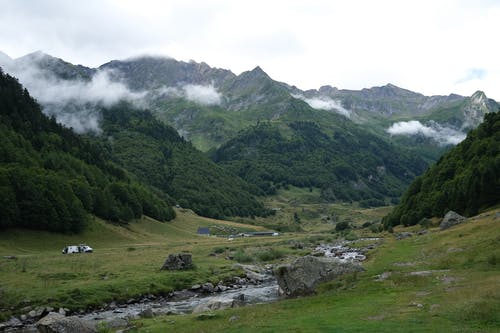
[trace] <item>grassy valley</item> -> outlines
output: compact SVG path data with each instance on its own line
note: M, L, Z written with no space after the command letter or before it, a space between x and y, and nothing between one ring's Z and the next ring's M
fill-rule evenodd
M197 315L159 317L151 320L142 320L138 325L138 332L162 332L167 329L179 332L275 332L289 330L299 332L365 332L369 331L386 332L441 332L445 331L468 332L497 332L500 325L498 314L500 310L500 277L498 263L500 248L499 210L493 210L471 220L465 224L442 232L432 227L427 234L398 241L390 234L384 234L383 244L371 253L365 265L366 272L348 276L321 286L316 296L281 301L277 303L219 311L210 320L200 321ZM403 230L396 229L395 233Z

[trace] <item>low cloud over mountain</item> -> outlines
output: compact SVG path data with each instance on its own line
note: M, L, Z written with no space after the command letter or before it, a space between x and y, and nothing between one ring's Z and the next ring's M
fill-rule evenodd
M337 101L325 96L310 98L304 96L299 94L294 94L291 96L302 100L308 104L313 108L322 110L333 111L342 115L346 117L350 117L350 112L342 106L341 102Z
M457 144L466 138L466 134L452 128L440 125L434 122L430 122L428 126L423 124L420 121L412 120L410 121L403 121L395 123L388 128L387 132L392 135L403 135L407 136L420 135L430 138L434 140L441 145Z

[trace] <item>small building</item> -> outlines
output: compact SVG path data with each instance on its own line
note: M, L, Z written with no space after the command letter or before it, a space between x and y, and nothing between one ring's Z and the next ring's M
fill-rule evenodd
M199 235L208 236L210 235L210 231L208 227L199 227L197 231L198 236Z
M259 231L255 232L247 232L243 233L243 236L246 237L266 236L278 236L279 234L279 233L271 231Z

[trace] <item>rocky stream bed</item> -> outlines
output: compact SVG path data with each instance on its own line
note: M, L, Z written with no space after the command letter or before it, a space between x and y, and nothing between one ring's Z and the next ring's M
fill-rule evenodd
M274 302L281 298L296 294L288 292L290 278L296 279L293 275L288 276L287 285L282 285L283 275L286 270L297 271L296 265L300 265L304 263L303 257L295 260L292 264L276 266L270 265L261 266L235 264L245 271L245 277L234 277L231 283L214 285L208 282L200 285L195 285L188 289L173 292L165 296L146 295L138 299L131 299L127 302L122 304L112 302L98 309L87 312L70 313L67 309L53 309L49 307L39 307L17 317L13 317L9 320L0 324L0 331L5 332L29 333L42 332L68 332L68 327L72 327L74 332L96 332L96 327L102 326L110 328L128 327L131 321L140 318L149 318L159 315L179 315L191 313L198 313L202 315L208 311L254 304ZM352 271L353 267L358 270L362 269L359 262L366 259L366 252L374 248L381 239L375 238L361 240L373 241L372 245L359 249L348 247L351 242L343 241L332 244L322 244L315 247L308 261L317 260L334 264L341 274ZM305 276L307 282L311 281L311 276Z

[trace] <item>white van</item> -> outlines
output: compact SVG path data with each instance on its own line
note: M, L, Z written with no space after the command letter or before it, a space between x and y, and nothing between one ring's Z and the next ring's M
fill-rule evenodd
M62 254L81 253L89 253L93 252L93 250L90 246L83 244L77 245L79 246L73 245L67 246L62 250Z

